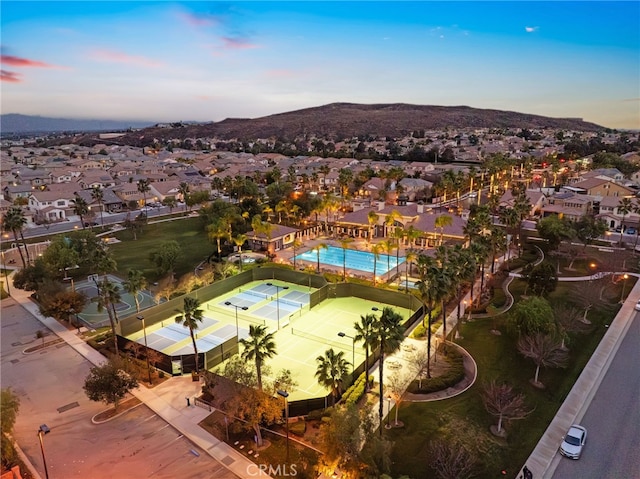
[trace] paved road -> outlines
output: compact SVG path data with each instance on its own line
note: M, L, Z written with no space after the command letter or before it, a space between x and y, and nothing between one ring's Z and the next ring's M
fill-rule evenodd
M1 363L2 387L11 387L20 399L21 405L13 436L43 478L44 469L36 431L40 424L47 424L52 432L44 437L48 470L51 478L74 477L102 479L117 477L128 478L171 478L175 477L237 479L234 475L163 420L146 406L142 405L107 423L96 425L91 422L92 416L106 409L106 405L89 401L82 389L83 382L92 365L65 342L37 353L23 354L24 349L37 344L36 331L47 329L12 299L2 300L1 334Z
M636 313L635 317L590 405L580 423L587 428L588 433L586 446L581 459L576 462L559 456L553 461L559 465L553 475L553 479L593 478L602 479L640 479L640 347L640 314Z

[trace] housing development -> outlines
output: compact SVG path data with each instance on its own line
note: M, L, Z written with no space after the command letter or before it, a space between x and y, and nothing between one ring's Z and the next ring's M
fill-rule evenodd
M167 124L131 132L59 134L4 138L0 152L2 248L2 403L4 471L17 477L301 477L341 478L594 477L577 468L617 464L618 477L630 477L639 465L631 450L639 433L630 427L622 432L631 445L621 454L611 449L588 407L601 402L599 389L617 390L622 412L600 411L613 423L637 416L638 371L616 384L618 361L629 361L629 340L637 333L640 214L640 134L599 128L582 131L553 128L466 128L418 129L398 138L373 134L350 137L315 136L251 138L183 137L183 124ZM133 147L125 140L137 135L146 145Z

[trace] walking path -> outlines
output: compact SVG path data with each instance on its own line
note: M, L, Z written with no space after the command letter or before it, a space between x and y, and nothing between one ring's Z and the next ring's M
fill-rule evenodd
M206 409L194 406L194 398L201 394L201 382L192 382L190 374L188 377L173 377L152 389L142 386L132 392L134 396L144 403L160 417L238 477L243 478L251 476L251 470L255 475L256 468L255 464L223 441L218 439L203 429L198 424L211 413ZM76 332L67 329L54 319L40 314L38 306L31 300L29 292L14 288L12 283L11 288L11 296L25 309L44 325L94 365L102 365L108 360L79 337ZM190 398L191 406L187 406L186 398ZM260 477L269 478L264 472Z

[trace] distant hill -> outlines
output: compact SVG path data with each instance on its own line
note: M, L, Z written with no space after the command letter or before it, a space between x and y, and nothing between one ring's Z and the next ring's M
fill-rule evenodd
M144 128L154 125L154 122L140 122L109 120L85 120L54 118L16 114L4 114L0 116L0 131L3 135L10 134L39 133L72 132L109 131L116 130L120 131L130 128Z
M151 127L122 136L111 142L136 146L149 146L156 140L207 138L250 140L260 138L277 138L290 141L305 135L325 138L334 141L364 135L384 137L403 137L420 130L452 128L496 128L531 129L548 128L583 131L600 131L604 127L575 118L554 118L515 112L456 106L452 107L403 104L370 104L335 103L327 105L299 110L253 119L228 119L218 122ZM89 146L100 142L96 135L85 135L71 139L75 143Z

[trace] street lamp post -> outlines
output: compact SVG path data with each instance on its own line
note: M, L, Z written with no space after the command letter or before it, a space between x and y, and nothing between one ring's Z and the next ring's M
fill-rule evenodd
M342 332L338 332L338 336L342 337L346 337L352 339L352 381L355 382L355 337L347 335L346 333Z
M238 308L239 308L246 311L249 308L246 306L239 306L232 303L228 301L224 301L226 306L231 306L235 308L235 320L236 324L237 336L239 339L239 334L238 315Z
M391 401L391 397L390 395L386 397L388 406L387 411L387 421L386 428L389 429L390 427L390 413Z
M39 439L42 456L46 479L49 479L48 470L46 462L45 452L44 449L43 436L50 432L50 428L46 424L42 424L39 428L37 432Z
M272 286L276 288L276 299L277 315L278 331L280 328L280 320L279 301L279 292L281 289L284 290L289 289L289 286L279 286L272 283L267 283L266 282L267 286Z
M277 390L278 395L284 398L285 402L285 412L286 434L286 460L288 464L290 460L289 451L289 437L288 414L288 400L289 392L281 390Z
M4 273L5 277L5 281L7 288L7 293L10 297L11 296L10 287L9 285L8 272L6 265L6 260L5 253L6 252L2 251L2 258Z
M145 347L145 354L147 366L149 383L152 384L152 380L151 375L149 357L149 351L147 343L146 327L144 317L145 316L139 315L135 317L142 322L143 331Z
M624 303L624 295L625 291L626 281L628 278L628 274L625 273L622 277L623 281L622 290L620 301L620 303Z

